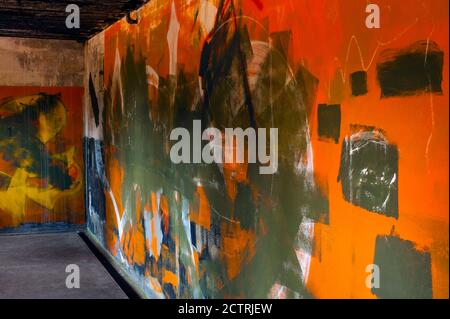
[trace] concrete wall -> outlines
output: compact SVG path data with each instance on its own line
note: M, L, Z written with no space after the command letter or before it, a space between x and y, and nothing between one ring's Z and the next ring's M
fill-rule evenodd
M29 39L5 37L0 37L0 86L76 86L80 87L83 86L84 53L83 44L73 41L59 40Z

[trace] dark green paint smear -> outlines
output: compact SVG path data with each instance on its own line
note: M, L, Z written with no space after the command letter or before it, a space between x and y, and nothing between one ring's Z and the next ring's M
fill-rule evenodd
M383 214L389 217L398 218L398 151L396 146L388 143L388 141L379 134L383 131L371 127L353 126L352 131L360 131L346 138L342 145L340 170L338 178L341 182L343 192L345 200L355 205L377 213Z
M138 185L141 198L148 199L151 193L160 190L169 198L169 235L162 240L170 249L169 255L174 256L174 242L178 240L180 251L189 250L189 238L196 240L196 235L184 234L181 203L174 198L174 189L193 204L198 181L203 186L211 208L211 230L201 236L207 244L199 259L200 269L205 269L197 286L193 283L187 288L186 271L189 261L180 254L180 294L168 287L163 287L167 297L196 297L196 289L200 288L205 298L217 298L231 295L266 298L272 286L278 281L305 298L310 295L302 284L299 264L294 249L300 224L305 218L328 223L328 199L314 184L310 176L296 168L300 155L306 152L309 140L307 122L308 112L316 93L317 79L301 66L295 66L291 77L287 63L291 32L282 32L271 34L274 47L266 57L255 90L249 91L245 67L246 62L253 54L247 30L238 21L236 29L233 23L222 23L233 17L233 7L226 7L221 1L215 26L223 25L203 48L199 73L190 75L180 66L177 76L159 77L158 101L149 101L145 59L130 44L122 63L122 78L125 106L122 114L119 95L112 97L112 81L107 85L104 116L104 131L105 145L114 147L117 151L113 153L125 170L122 199L132 207L135 200L134 185ZM222 129L228 127L275 127L279 129L279 171L274 175L259 175L259 164L248 164L248 184L239 184L235 202L228 196L221 168L215 164L173 164L169 157L170 146L176 142L169 140L170 131L176 127L184 127L192 134L193 119L202 120L202 129L212 126ZM229 281L226 266L222 258L212 258L213 252L222 249L221 236L222 226L233 216L243 229L253 229L257 237L254 257L242 269L238 276ZM173 260L168 256L161 256L157 264L153 257L146 256L145 266L136 270L169 268L174 269ZM202 79L203 99L198 87L198 74ZM153 107L157 110L155 118L150 118L150 111ZM215 286L216 279L225 284L222 289ZM267 229L261 229L260 219L264 221ZM161 272L151 274L161 280Z
M404 240L394 236L378 236L376 242L374 264L378 266L380 271L380 284L379 288L372 288L372 292L380 298L391 299L432 299L431 257L429 252L421 252L416 249L411 241Z

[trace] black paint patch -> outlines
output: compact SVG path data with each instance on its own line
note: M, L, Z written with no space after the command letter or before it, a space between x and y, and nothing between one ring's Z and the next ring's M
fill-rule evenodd
M372 292L380 298L391 299L395 298L408 299L428 299L432 298L431 258L429 252L421 252L416 249L411 241L404 240L394 236L378 236L376 240L374 264L378 266L380 271L380 283L379 288L372 287Z
M355 72L350 75L352 91L352 95L355 96L359 96L364 95L368 92L367 87L367 73L364 71L359 71Z
M352 135L345 138L342 147L340 170L338 178L342 183L342 189L345 200L355 205L366 209L370 211L383 214L389 217L398 218L398 151L396 146L389 143L385 138L383 131L372 127L354 125L351 127Z
M195 223L191 221L190 224L190 229L191 241L192 245L198 249L199 248L197 242L196 229L196 225Z
M11 177L7 175L0 173L0 191L6 191L8 189L11 179Z
M240 222L242 228L246 229L250 229L254 228L256 217L256 210L255 206L253 202L251 188L250 186L245 184L239 183L237 186L237 194L235 204L235 216Z
M329 139L334 140L335 143L338 143L340 135L341 116L340 105L338 104L333 105L319 104L318 113L318 133L320 138L327 140Z
M441 83L442 81L443 59L444 55L435 42L431 41L420 41L413 43L410 47L400 50L386 50L381 53L380 60L377 65L377 76L381 89L382 97L405 96L429 92L436 93L442 93Z
M99 108L98 101L96 93L94 84L92 79L92 75L90 73L89 78L89 91L92 109L96 126L97 128L99 125Z
M93 138L85 137L84 139L85 155L85 178L86 182L85 195L85 203L87 218L87 227L91 233L95 235L98 240L103 244L105 243L104 238L106 218L106 205L105 192L109 187L105 174L104 160L103 147L102 142Z

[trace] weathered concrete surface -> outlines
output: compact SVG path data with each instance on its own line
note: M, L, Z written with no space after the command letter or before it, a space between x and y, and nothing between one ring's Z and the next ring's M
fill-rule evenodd
M33 299L120 299L128 298L107 271L85 244L76 232L66 233L15 235L8 236L0 234L0 299L20 298ZM68 289L65 284L67 275L66 268L68 264L75 264L79 266L80 272L80 289Z
M113 0L77 1L20 0L0 0L0 36L10 36L34 38L69 39L85 40L96 34L123 17L129 12L135 10L149 0ZM66 10L68 4L74 3L79 7L80 17L80 28L67 28L65 22L69 13Z
M83 44L75 41L59 40L15 38L11 37L0 37L0 86L74 86L79 87L83 86L84 58L84 51Z
M102 118L104 102L103 100L104 94L104 88L103 84L104 80L103 75L104 45L104 31L85 43L85 62L84 85L85 89L84 100L84 136L96 138L98 140L103 140L103 133L102 135L103 128L102 121L100 121L99 126L95 125L94 116L91 105L92 105L93 94L97 100L99 111L99 117ZM90 87L90 80L92 80L92 87Z

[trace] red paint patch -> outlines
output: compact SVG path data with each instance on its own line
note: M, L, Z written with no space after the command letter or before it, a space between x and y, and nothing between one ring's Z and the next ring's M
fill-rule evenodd
M263 5L261 1L262 0L252 0L255 5L256 5L259 10L262 10L263 9Z

